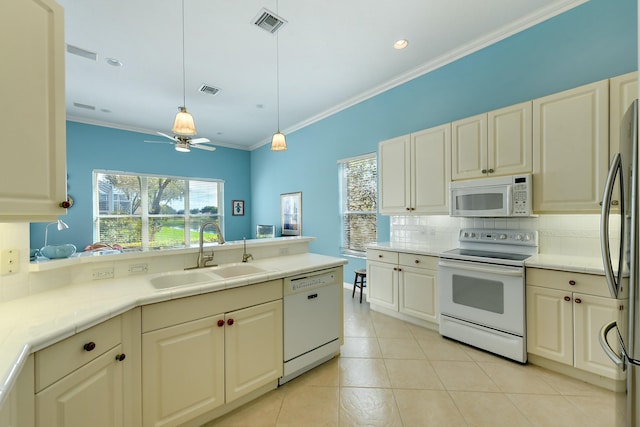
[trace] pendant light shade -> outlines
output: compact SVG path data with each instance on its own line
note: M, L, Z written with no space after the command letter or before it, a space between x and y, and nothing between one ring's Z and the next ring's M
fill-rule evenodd
M276 64L277 102L277 119L278 131L272 136L271 151L283 151L287 150L286 140L284 134L281 133L280 128L280 104L279 97L280 93L279 86L279 36L276 32ZM278 7L278 0L276 0L276 14L280 13L279 12Z
M178 112L175 118L174 124L172 130L175 134L189 136L196 135L196 130L194 120L191 114L187 112L186 107L180 107Z

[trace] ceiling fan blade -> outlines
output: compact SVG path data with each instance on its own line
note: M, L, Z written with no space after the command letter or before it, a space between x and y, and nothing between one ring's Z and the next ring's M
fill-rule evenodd
M192 148L196 148L205 150L210 151L215 151L216 149L216 147L207 145L196 144L198 145L191 145Z
M145 140L142 142L149 143L156 143L169 144L173 144L173 142L169 141L155 141L149 140Z
M211 141L207 138L196 138L194 139L190 139L189 142L191 144L197 144L210 142Z
M174 141L178 141L176 137L170 136L167 134L157 131L158 134Z

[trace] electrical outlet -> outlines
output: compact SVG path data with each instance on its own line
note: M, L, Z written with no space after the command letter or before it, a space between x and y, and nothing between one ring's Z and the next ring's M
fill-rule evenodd
M0 274L5 275L18 272L19 264L19 251L16 249L5 249L0 252Z
M114 277L114 268L112 267L104 267L106 268L94 269L92 275L93 280L109 279Z
M129 265L129 274L140 274L147 273L148 271L148 264L144 263L139 263L141 264L133 264Z

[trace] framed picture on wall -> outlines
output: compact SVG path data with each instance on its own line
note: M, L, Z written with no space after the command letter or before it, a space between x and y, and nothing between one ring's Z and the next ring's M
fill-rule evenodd
M232 203L232 215L235 216L244 216L245 212L244 205L244 201L242 200L233 200Z
M281 236L301 236L302 222L301 208L302 192L296 192L294 193L289 193L281 194Z

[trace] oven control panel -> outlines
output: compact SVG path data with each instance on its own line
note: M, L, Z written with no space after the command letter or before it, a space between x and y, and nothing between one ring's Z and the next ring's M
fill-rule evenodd
M498 230L476 229L460 229L459 240L461 242L477 242L507 244L523 245L530 246L537 246L537 231L511 230Z

